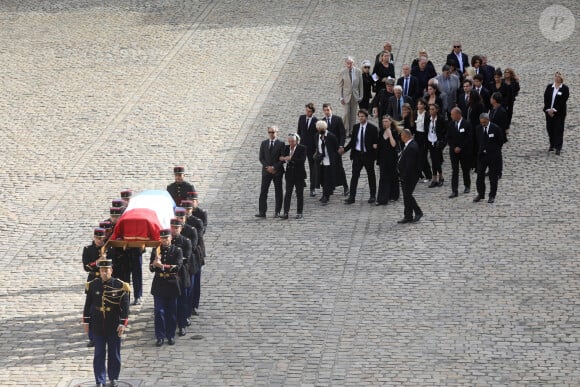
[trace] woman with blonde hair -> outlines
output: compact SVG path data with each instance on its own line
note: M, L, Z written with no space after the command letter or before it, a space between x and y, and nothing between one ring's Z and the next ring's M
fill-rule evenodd
M511 125L512 118L513 114L513 109L516 98L519 93L520 89L519 78L516 74L513 68L507 67L504 71L504 82L509 88L511 92L511 97L507 103L508 122L507 124L506 131L508 131Z
M564 84L564 78L561 72L557 71L554 75L554 82L546 87L544 95L544 111L546 118L546 126L550 143L549 151L555 151L556 155L560 155L561 150L563 143L563 136L565 120L567 112L567 101L569 97L569 90L568 86Z

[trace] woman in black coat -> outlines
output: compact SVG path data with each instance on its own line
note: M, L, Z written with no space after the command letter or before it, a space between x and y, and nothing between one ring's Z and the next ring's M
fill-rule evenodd
M437 187L443 185L444 179L442 175L443 151L446 144L446 121L440 113L440 106L436 104L429 104L429 117L425 119L424 128L427 138L426 144L430 155L432 168L432 180L429 188Z
M378 77L375 86L377 94L380 89L385 88L385 81L389 78L395 78L395 74L394 67L390 62L390 52L384 50L381 56L381 61L374 66L373 73Z
M377 155L377 163L380 172L377 198L376 205L387 205L389 200L398 200L400 191L397 167L398 156L401 149L399 134L402 129L399 126L390 116L387 115L382 118L381 127L379 133Z
M549 137L550 144L549 151L556 151L556 155L560 155L561 150L563 143L563 136L565 120L567 113L567 101L569 97L569 88L564 83L564 78L560 72L556 72L554 76L554 83L547 86L544 95L544 111L546 118L546 126Z
M466 120L468 120L475 134L476 127L480 124L479 119L480 114L485 111L485 106L482 100L480 94L474 89L470 91ZM477 166L477 158L476 158L478 146L477 141L477 136L474 135L473 149L472 152L473 159L471 165L472 169L475 169Z

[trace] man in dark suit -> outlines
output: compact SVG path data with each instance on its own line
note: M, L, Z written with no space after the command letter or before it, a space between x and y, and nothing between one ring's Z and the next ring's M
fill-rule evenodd
M482 74L479 74L473 77L473 89L476 90L481 97L485 107L485 111L489 111L490 107L490 93L488 89L484 86L483 87L484 77Z
M313 156L316 150L316 139L317 135L316 126L317 118L314 116L315 108L313 103L309 103L305 105L305 114L299 117L297 133L301 139L302 145L306 146L309 169L310 191L310 196L313 197L316 195L315 190L315 179L316 181L315 173L317 168L313 161Z
M507 135L506 131L508 123L508 113L502 105L502 95L498 92L494 92L490 98L490 102L491 108L489 112L489 117L491 122L497 125L502 131L504 135L504 141L507 142Z
M402 67L403 76L398 79L396 83L397 85L402 87L403 91L403 96L409 97L413 100L411 106L414 108L417 100L422 96L419 86L419 82L417 78L411 74L411 68L408 64L404 64ZM381 118L380 117L379 122Z
M556 151L556 155L560 155L563 142L563 137L565 120L567 113L567 101L569 97L569 90L568 86L564 84L564 80L562 75L560 72L556 72L554 76L554 83L547 86L544 95L544 111L546 118L546 126L549 137L550 144L549 151Z
M468 119L469 99L469 95L473 87L473 83L471 79L467 79L463 81L462 88L462 92L459 93L457 100L457 105L461 110L463 118Z
M503 131L496 125L490 122L489 115L483 112L480 116L480 125L477 125L476 132L478 148L477 163L477 178L476 182L478 195L474 198L473 202L478 202L485 197L485 179L486 171L489 167L488 173L490 182L490 190L488 203L494 203L496 195L502 160L501 153L501 149L504 143L503 136Z
M281 219L288 219L288 214L290 209L291 199L294 188L296 188L297 208L297 212L296 219L301 219L303 216L303 204L304 200L303 196L304 192L306 173L305 169L306 151L306 147L299 144L300 138L297 134L289 134L287 139L288 143L280 160L286 164L285 178L286 182L286 187L284 201L284 213Z
M493 81L495 72L495 67L487 63L487 56L485 55L480 55L481 59L481 67L480 67L482 71L484 76L484 80L485 84L487 84Z
M462 75L464 72L466 67L469 67L469 60L466 54L462 52L462 46L460 42L457 41L453 43L453 48L451 53L447 57L447 61L455 60L458 65L457 68Z
M454 198L458 196L458 189L459 167L461 165L464 187L464 193L469 193L471 184L470 172L472 159L473 137L473 132L469 121L463 119L461 110L457 107L451 109L451 119L447 133L447 142L449 146L449 151L452 169L452 178L451 182L452 192L449 198Z
M345 204L351 204L355 202L356 193L361 170L364 167L367 173L370 191L370 197L367 203L374 203L376 200L376 177L374 167L374 163L376 159L376 151L378 147L378 128L368 121L368 112L362 109L358 111L359 123L354 126L350 141L340 154L342 154L351 150L350 158L352 161L352 172L349 198L345 200Z
M282 180L284 171L280 157L283 153L285 146L284 142L277 139L278 127L272 126L268 128L268 139L261 143L259 154L259 160L262 166L262 171L261 190L259 200L259 213L255 215L256 217L265 218L267 209L267 198L269 187L272 181L274 182L275 194L275 218L279 218L282 207L283 194L282 189Z
M394 87L394 96L390 98L387 107L387 115L391 116L395 121L402 121L402 107L404 103L408 103L412 105L413 101L411 97L403 96L403 90L401 86L398 85Z
M402 188L404 205L404 217L397 222L401 224L414 222L418 222L424 214L413 196L413 192L416 186L419 176L421 154L418 145L413 139L410 129L404 129L400 135L402 142L405 146L399 157L398 166L399 176ZM413 212L415 216L413 218Z
M328 103L323 103L323 109L324 117L322 118L327 124L327 130L334 134L337 139L338 143L338 150L343 150L345 145L346 137L346 131L341 117L333 114L332 106ZM344 194L346 197L349 193L348 186L341 156L338 160L339 166L338 165L339 173L339 179L338 183L342 185L344 190Z
M323 193L320 201L324 206L328 203L330 195L332 195L336 186L340 186L339 161L340 157L338 149L339 149L338 141L332 132L327 130L328 126L325 121L319 121L316 126L318 133L317 146L317 150L314 157L318 167L317 176L317 185L322 186Z

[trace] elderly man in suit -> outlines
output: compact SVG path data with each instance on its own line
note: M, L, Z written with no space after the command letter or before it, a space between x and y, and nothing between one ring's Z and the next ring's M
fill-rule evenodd
M315 111L315 107L313 103L309 103L305 105L305 113L299 117L298 124L297 133L301 139L302 144L306 147L306 153L308 161L309 169L310 195L312 197L316 196L315 187L316 176L315 175L317 168L314 162L313 156L316 150L316 140L317 136L316 125L317 119L314 115Z
M328 126L326 122L321 120L317 123L316 127L319 134L317 140L317 150L315 156L315 160L319 169L317 173L317 181L323 191L320 201L324 206L329 202L329 198L334 192L335 187L340 185L339 164L339 158L340 158L338 141L336 137L332 132L328 131Z
M415 107L416 101L423 96L419 87L419 82L417 78L411 74L411 67L407 64L403 64L402 69L403 76L397 79L396 85L403 87L403 96L407 96L411 98L413 102L411 106Z
M424 214L413 196L413 192L416 186L419 176L420 163L421 156L418 144L413 139L412 133L409 129L405 129L400 133L401 142L405 145L399 157L398 166L399 175L403 194L404 208L404 217L397 223L402 224L414 222L418 222Z
M339 79L340 102L345 108L343 119L347 135L352 134L352 129L355 123L358 108L358 104L362 99L364 91L363 86L362 71L354 66L354 60L351 56L345 59L345 68L340 72Z
M489 169L488 173L490 184L490 189L488 203L494 203L497 191L499 177L501 172L502 157L501 150L504 142L502 129L490 121L489 115L483 112L480 116L480 124L476 129L476 136L478 148L477 161L477 178L476 183L478 195L472 201L476 203L484 199L486 190L485 183L486 170Z
M447 60L455 60L458 65L457 69L463 74L465 72L465 68L469 67L469 59L466 54L462 52L462 46L459 41L455 41L453 44L452 52L447 56Z
M448 119L450 116L451 109L456 106L457 102L457 94L460 87L460 81L459 77L451 73L451 67L446 64L442 68L442 73L434 78L438 81L437 84L437 88L441 93L443 101L442 112Z
M386 114L392 117L396 121L402 121L402 110L403 104L408 103L412 105L413 101L411 97L403 95L403 87L398 85L394 87L394 96L390 97L387 107Z
M449 151L452 170L452 177L451 182L452 192L449 198L454 198L458 196L459 168L461 165L464 187L464 193L469 193L471 185L470 168L471 170L473 142L473 133L472 128L468 120L464 119L460 108L455 107L451 109L451 120L447 132L447 142L449 146Z
M328 131L334 134L337 139L339 148L337 149L341 152L344 148L346 139L346 131L341 117L333 115L332 105L328 103L323 103L323 111L324 115L321 119L327 123ZM348 185L344 168L342 160L342 156L338 158L339 179L338 183L342 185L344 190L344 195L348 196L349 192Z
M283 196L282 187L282 181L284 170L280 156L282 156L285 146L284 142L277 139L278 130L278 126L270 126L268 129L268 139L264 140L261 144L259 152L259 160L262 166L262 171L261 190L259 200L259 212L255 216L261 218L265 218L267 209L267 197L269 188L272 181L274 182L275 194L275 218L279 218L282 207Z
M288 219L288 214L290 209L291 199L294 188L296 188L297 210L296 220L303 218L303 196L305 184L306 172L305 168L306 152L306 147L299 144L300 140L300 136L296 134L289 134L287 138L288 144L285 148L283 155L280 157L280 161L284 162L286 166L285 176L286 186L284 201L284 213L281 218Z

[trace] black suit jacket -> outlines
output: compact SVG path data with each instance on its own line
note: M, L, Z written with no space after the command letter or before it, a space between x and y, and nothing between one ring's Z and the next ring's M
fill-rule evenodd
M414 104L422 95L422 91L420 90L419 83L418 79L414 76L410 75L409 81L408 92L408 96L412 98ZM396 84L402 87L404 92L404 77L400 77L397 81Z
M404 184L416 184L419 178L419 174L421 154L418 144L415 140L411 140L403 149L399 158L398 164L398 168L400 179Z
M437 143L440 148L443 149L446 143L446 122L442 115L439 115L435 123L435 131L437 138ZM429 130L431 121L430 115L426 115L424 122L424 128L425 138L426 142L429 142L428 137Z
M483 103L485 107L485 111L489 111L490 107L490 97L491 95L488 89L484 86L482 86L480 91L479 93L481 97ZM473 89L476 90L475 86Z
M476 131L478 150L478 155L499 156L501 155L501 149L504 143L503 130L490 121L488 129L488 134L485 133L484 128L480 125L477 126Z
M466 94L462 91L458 94L457 101L457 106L461 109L463 118L467 118L468 114L468 107L467 103L465 99Z
M447 142L449 146L450 152L455 153L454 150L456 146L462 149L460 155L472 154L474 137L473 132L471 125L468 120L464 119L460 120L458 129L457 124L454 120L449 121L448 125L447 136Z
M562 85L554 101L554 108L557 112L555 113L555 117L559 116L561 117L565 117L567 113L567 101L569 97L569 87L563 84ZM553 84L549 84L546 89L544 95L544 112L547 116L546 110L550 109L551 105L552 98L553 92Z
M317 117L312 116L310 121L310 125L306 128L306 115L301 115L299 118L297 130L298 135L301 137L301 144L307 148L308 154L312 155L315 151L316 145L317 132L316 127Z
M306 157L306 147L300 144L297 144L291 159L286 162L286 180L294 182L305 179L306 177L305 163ZM286 144L283 156L290 156L290 146Z
M356 124L353 129L349 143L344 149L345 153L352 149L350 156L351 161L354 158L353 153L362 153L362 157L368 160L372 161L376 160L376 149L374 149L373 145L378 145L378 128L369 122L367 120L364 141L366 152L358 152L356 149L356 145L358 138L360 127L360 123Z
M401 121L402 119L401 114L399 114L398 107L398 100L396 96L392 96L389 100L387 107L386 114L390 115L393 119L397 121ZM401 96L402 100L403 98L403 103L408 103L412 105L413 101L411 97L405 96ZM402 113L402 108L401 111Z
M453 51L451 53L447 55L447 61L452 60L456 62L458 71L459 70L466 70L464 69L470 66L469 60L468 62L468 57L465 53L461 52L461 54L463 65L463 69L460 69L460 65L458 62L458 61L457 57Z
M508 123L508 116L507 112L503 106L499 105L497 109L493 109L493 108L489 111L489 115L490 121L500 127L504 133L504 140L505 138L505 131L507 127Z
M262 174L264 175L270 173L266 171L266 167L270 166L274 167L276 171L276 175L282 174L284 170L282 166L283 163L278 159L282 156L285 146L284 142L277 139L275 140L273 148L270 150L269 148L270 140L268 139L262 142L260 147L259 156L259 160L262 166Z
M328 131L332 132L335 136L338 142L339 147L344 147L345 142L346 138L346 132L342 118L333 114L330 118L330 124L328 127ZM326 116L321 119L328 123Z

